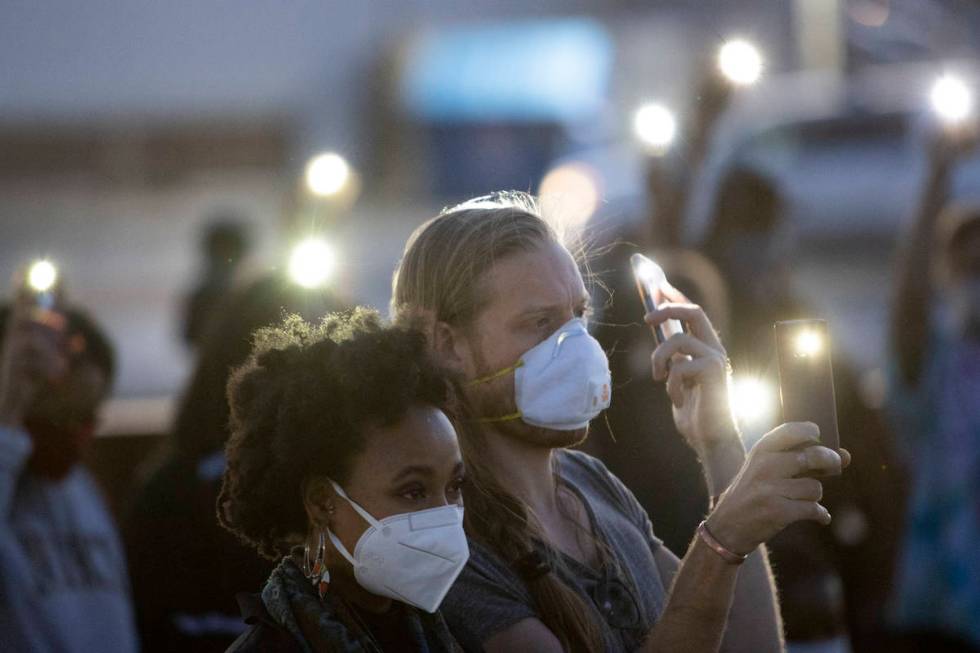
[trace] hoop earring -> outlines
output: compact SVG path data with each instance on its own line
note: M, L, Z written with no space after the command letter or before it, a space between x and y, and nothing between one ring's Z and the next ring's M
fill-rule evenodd
M306 577L317 590L320 599L323 599L329 587L330 575L325 563L325 553L326 545L324 532L320 531L318 537L318 542L316 556L311 566L310 560L310 549L308 541L304 547L304 557L303 572Z

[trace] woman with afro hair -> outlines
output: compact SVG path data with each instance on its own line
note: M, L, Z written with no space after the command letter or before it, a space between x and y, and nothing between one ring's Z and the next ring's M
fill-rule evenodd
M452 651L458 649L437 608L469 556L462 523L463 464L451 416L454 412L453 381L428 361L422 334L383 325L376 312L357 308L353 312L329 315L316 325L289 316L280 326L258 330L250 359L232 375L228 387L232 432L227 446L228 465L217 507L219 522L269 559L281 559L260 595L238 595L249 629L231 646L230 651Z

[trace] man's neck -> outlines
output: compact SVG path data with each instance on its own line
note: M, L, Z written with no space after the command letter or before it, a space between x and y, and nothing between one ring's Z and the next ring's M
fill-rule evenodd
M486 434L487 447L485 457L500 485L527 505L537 522L541 535L549 545L576 559L583 564L595 567L598 563L597 552L594 544L582 538L582 533L593 529L584 507L575 496L559 496L556 477L553 466L556 449L535 446L496 431L490 431Z
M556 480L553 471L553 463L554 449L534 446L508 435L489 428L486 433L486 457L498 482L506 489L528 505L534 513L540 516L553 514L557 511L556 494Z

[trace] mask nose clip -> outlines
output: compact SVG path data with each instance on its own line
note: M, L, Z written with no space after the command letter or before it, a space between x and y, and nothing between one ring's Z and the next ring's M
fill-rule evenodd
M553 359L557 358L564 342L570 338L587 333L584 326L579 318L576 318L574 323L560 333L556 339L551 358Z

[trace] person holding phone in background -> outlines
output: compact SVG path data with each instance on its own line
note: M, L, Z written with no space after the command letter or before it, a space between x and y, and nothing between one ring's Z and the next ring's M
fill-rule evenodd
M948 187L957 162L976 149L976 126L948 126L936 137L929 153L927 180L917 214L905 239L892 306L891 341L895 357L889 404L910 475L910 497L891 610L892 625L906 635L911 650L980 650L980 413L980 206L947 206Z
M136 651L137 643L126 565L119 536L91 475L79 464L93 436L99 407L108 393L114 373L114 353L104 334L82 311L64 306L56 291L31 289L24 284L12 306L0 314L0 330L3 339L0 360L0 530L0 651Z
M462 488L466 476L452 421L454 394L451 379L429 362L422 334L382 326L376 312L357 308L351 313L331 314L314 326L293 315L280 326L258 330L252 355L230 378L231 435L227 445L228 465L217 504L219 522L269 559L281 559L259 596L242 595L239 601L250 627L228 651L319 651L342 652L419 651L438 653L457 650L438 608L468 558L468 548L462 524Z
M770 433L746 456L727 405L727 356L704 312L671 288L670 302L645 317L652 326L673 318L687 324L689 333L674 334L653 353L653 377L666 383L678 428L699 455L712 496L720 497L682 561L661 545L649 518L629 491L596 460L570 448L586 439L589 422L608 406L611 384L605 352L585 329L590 298L574 258L537 211L533 199L521 193L497 193L450 209L418 228L408 242L393 281L393 312L399 321L421 328L437 358L465 379L464 406L469 415L460 439L468 472L466 527L471 549L471 559L442 606L451 629L466 650L603 651L778 651L783 647L779 614L763 543L788 524L803 518L829 524L830 514L819 504L822 488L818 479L797 477L806 473L838 473L850 456L819 446L819 431L810 423L784 424Z

